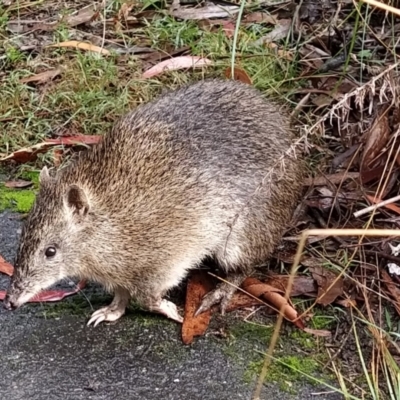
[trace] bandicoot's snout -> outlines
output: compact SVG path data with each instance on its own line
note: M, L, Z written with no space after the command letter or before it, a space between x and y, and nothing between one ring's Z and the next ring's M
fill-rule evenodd
M8 292L4 300L3 305L4 308L11 311L12 310L14 310L18 308L18 304L14 301L12 299Z
M27 292L26 288L21 287L19 280L11 278L11 281L9 286L3 303L3 307L8 310L14 310L18 308L28 301L31 296Z

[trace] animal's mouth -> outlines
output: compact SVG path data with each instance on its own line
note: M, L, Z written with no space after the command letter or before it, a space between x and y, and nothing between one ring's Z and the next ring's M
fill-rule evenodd
M34 297L34 293L31 293L23 292L19 294L15 294L12 292L7 292L7 294L4 300L3 304L4 308L11 311L19 308L26 303L33 297Z

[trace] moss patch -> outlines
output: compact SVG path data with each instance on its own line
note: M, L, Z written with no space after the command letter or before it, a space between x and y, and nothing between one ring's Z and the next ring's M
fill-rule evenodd
M3 211L7 209L17 212L23 213L27 213L31 208L35 199L35 195L34 191L26 189L16 190L18 189L10 189L3 186L0 187L0 211Z
M12 179L21 179L33 182L33 186L29 188L25 189L20 189L8 188L0 183L0 211L3 211L7 209L16 212L23 213L27 213L31 208L35 199L35 193L39 186L39 172L35 171L23 171Z
M304 382L305 380L312 384L316 384L316 381L307 377L306 375L313 376L318 372L319 368L318 362L310 357L306 357L299 355L291 355L289 356L283 356L275 360L270 364L267 375L266 381L276 383L279 385L280 389L289 392L294 392L293 383L298 382ZM255 378L260 375L264 361L264 358L251 362L248 367L245 374L245 379L250 382L254 381Z

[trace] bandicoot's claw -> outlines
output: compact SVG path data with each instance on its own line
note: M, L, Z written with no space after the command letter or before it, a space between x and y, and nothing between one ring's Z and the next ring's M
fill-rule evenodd
M231 300L236 289L235 287L231 285L226 283L222 283L214 290L210 292L205 295L200 306L196 312L195 317L208 310L214 305L219 304L220 311L223 316Z
M183 323L183 317L179 315L179 313L176 305L172 302L165 299L161 299L156 305L152 305L151 309L159 313L164 315L173 320L179 323Z
M111 305L110 306L104 307L94 312L91 317L87 324L87 326L91 325L92 323L95 328L98 324L99 324L104 321L112 322L117 320L124 314L125 310L125 308L117 308Z

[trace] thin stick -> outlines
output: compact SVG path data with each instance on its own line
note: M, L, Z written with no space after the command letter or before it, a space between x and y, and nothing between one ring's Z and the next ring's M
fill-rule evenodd
M399 16L400 16L400 11L399 9L386 4L384 4L378 1L374 0L360 0L360 3L366 3L389 12L391 12Z
M396 196L391 198L380 202L380 203L372 205L356 212L352 215L357 218L363 215L375 210L384 206L395 202L399 200L400 200L400 195L398 195Z

